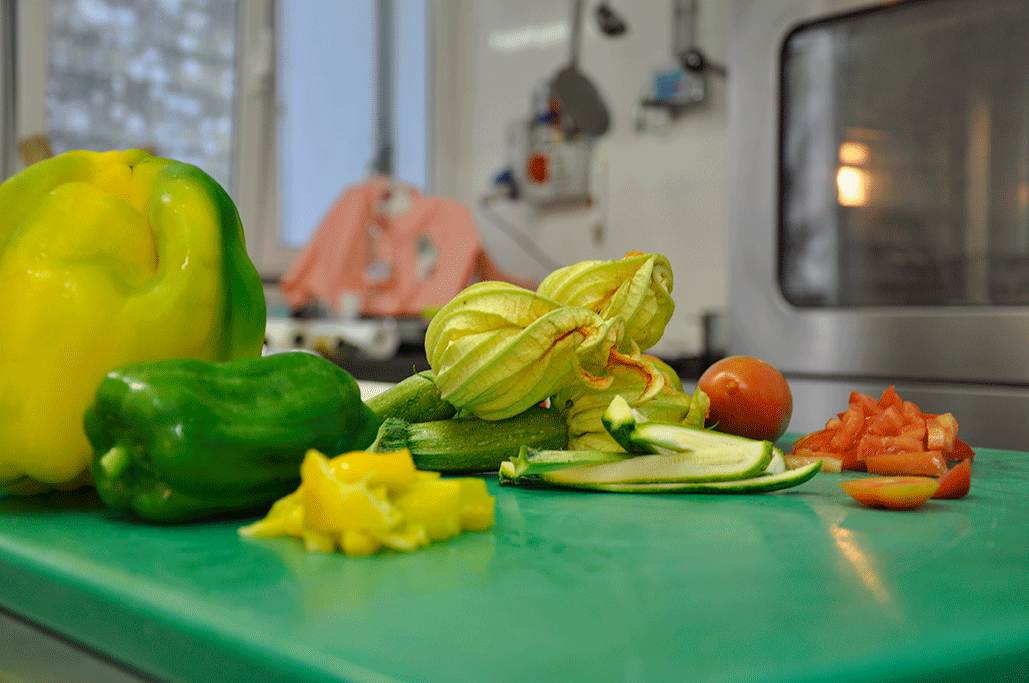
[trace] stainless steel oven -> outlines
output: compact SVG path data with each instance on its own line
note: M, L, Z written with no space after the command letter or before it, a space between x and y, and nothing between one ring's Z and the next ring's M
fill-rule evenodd
M790 432L811 432L844 408L851 389L875 395L891 384L927 412L952 411L960 423L960 435L972 445L1029 450L1029 0L919 0L884 2L853 0L735 0L729 48L730 242L729 352L758 356L783 370L796 397Z

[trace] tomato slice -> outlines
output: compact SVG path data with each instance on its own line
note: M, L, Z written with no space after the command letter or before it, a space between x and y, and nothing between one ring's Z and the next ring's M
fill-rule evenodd
M892 477L866 477L840 482L839 486L849 495L866 506L893 509L910 509L919 506L931 497L938 490L938 483L934 478L918 476L896 476Z
M941 499L955 499L964 497L970 491L971 471L970 459L963 459L938 478L938 489L931 497Z
M947 461L943 453L932 451L918 451L920 452L882 453L865 457L865 465L869 473L881 475L904 475L938 477L942 476L948 469Z
M948 454L948 459L953 460L962 460L966 459L970 460L974 460L975 454L973 450L965 442L960 439L955 438L953 451Z
M836 430L828 429L823 429L806 435L799 438L793 443L793 451L796 452L800 450L819 451L827 451L831 440Z

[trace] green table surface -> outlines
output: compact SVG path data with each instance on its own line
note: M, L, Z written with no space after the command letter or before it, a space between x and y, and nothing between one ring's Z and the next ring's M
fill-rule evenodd
M1029 681L1029 454L982 450L975 460L972 490L964 500L932 501L913 511L863 509L836 486L851 474L824 474L789 492L747 496L677 496L547 492L499 488L487 477L497 501L497 524L488 532L471 533L412 554L394 554L360 558L306 553L290 539L248 540L237 536L238 522L165 527L140 524L105 510L89 491L0 500L0 606L161 680L225 683L264 681L438 682L765 681Z

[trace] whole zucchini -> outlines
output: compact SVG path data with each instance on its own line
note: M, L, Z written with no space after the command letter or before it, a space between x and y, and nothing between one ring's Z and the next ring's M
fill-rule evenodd
M418 469L451 473L465 472L496 471L502 462L518 455L520 449L524 446L540 449L563 449L568 444L568 430L563 417L557 410L534 406L518 415L498 421L487 421L472 416L414 423L397 418L387 418L379 429L376 439L369 449L374 452L392 452L405 448L409 450Z
M91 471L99 496L111 508L134 511L141 518L152 521L187 521L264 507L298 487L301 460L310 448L330 455L367 448L373 441L381 421L361 400L357 383L349 374L326 359L310 353L294 352L220 362L177 359L130 363L111 372L102 380L83 421L92 448Z
M433 378L432 370L415 373L369 399L365 402L380 419L398 418L410 422L425 422L448 419L456 415L456 407L442 399L440 391Z

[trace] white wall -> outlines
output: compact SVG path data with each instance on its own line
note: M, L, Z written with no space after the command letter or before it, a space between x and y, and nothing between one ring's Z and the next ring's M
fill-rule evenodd
M534 240L545 253L564 265L587 259L618 258L631 249L666 254L674 268L676 312L656 353L691 355L703 350L701 316L704 311L724 309L727 300L726 189L726 137L725 82L719 77L710 78L708 104L657 131L637 132L635 124L639 99L650 87L654 70L672 63L672 0L614 1L610 4L626 17L630 31L616 39L601 36L593 19L594 2L588 2L580 67L596 83L613 115L612 127L597 147L592 178L597 205L592 209L541 211L525 205L500 204L497 210ZM492 179L512 160L507 142L509 126L528 115L531 91L569 61L568 38L551 45L504 53L490 47L490 33L571 22L571 2L484 0L443 2L452 31L437 86L446 88L452 109L440 111L437 126L448 130L447 154L437 161L437 189L472 205L491 188ZM731 4L714 0L700 0L696 42L712 61L726 63ZM546 273L480 212L478 225L483 240L497 263L513 274L538 278Z

